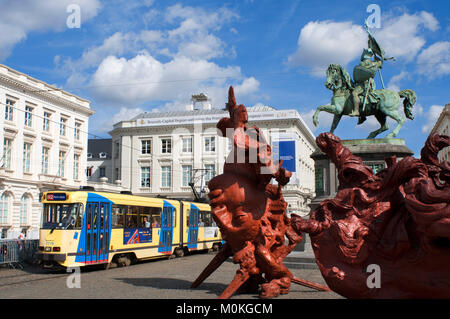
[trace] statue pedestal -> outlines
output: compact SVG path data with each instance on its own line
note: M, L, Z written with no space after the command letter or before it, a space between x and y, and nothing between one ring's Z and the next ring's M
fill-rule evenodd
M343 146L347 148L355 155L361 158L365 165L369 166L376 173L386 167L385 159L396 155L398 161L405 157L415 154L406 146L404 139L395 138L385 139L364 139L342 140ZM330 160L326 154L319 150L317 150L310 156L315 162L315 189L316 196L313 200L310 205L312 212L318 206L321 201L330 198L334 198L337 192L338 185L337 170L335 166Z

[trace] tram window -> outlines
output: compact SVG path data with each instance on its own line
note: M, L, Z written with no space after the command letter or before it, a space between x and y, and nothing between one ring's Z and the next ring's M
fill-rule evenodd
M161 227L161 213L162 209L158 207L150 207L149 210L150 208L151 219L150 217L151 225L152 227L157 228Z
M97 229L97 222L98 208L98 204L95 204L93 214L94 218L93 223L93 229Z
M87 226L89 230L91 227L91 214L90 212L92 208L92 205L90 204L88 204L87 209Z
M186 222L186 226L189 227L190 225L190 217L191 211L192 210L188 209L187 210L186 217L187 215Z
M104 218L103 222L104 222L105 227L108 227L109 222L108 218L109 218L108 210L109 208L109 204L104 204L103 209L104 207L104 215L103 213Z
M127 207L125 206L116 205L112 205L111 212L112 210L112 215L111 219L112 227L117 228L123 228L125 223L125 219Z
M138 208L137 206L128 206L128 211L126 215L126 221L125 228L137 228Z
M151 208L149 207L141 207L140 216L140 227L143 228L151 228Z
M83 209L83 205L81 203L67 204L58 204L53 203L49 204L44 204L42 224L43 229L67 229L82 228Z
M212 222L213 224L212 216L210 211L200 211L199 214L199 226L209 227L213 225Z
M103 229L104 227L105 210L105 204L101 204L100 209L100 229Z
M76 219L75 228L81 228L82 226L82 221L84 213L84 208L83 204L80 204L78 207L78 211Z

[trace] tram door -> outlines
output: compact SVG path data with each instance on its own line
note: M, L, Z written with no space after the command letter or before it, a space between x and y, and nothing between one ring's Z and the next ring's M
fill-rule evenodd
M109 213L110 205L109 203L95 202L88 202L86 210L87 217L86 220L86 250L85 248L86 256L86 263L94 263L107 262L109 249L109 235L110 230L109 223Z
M174 216L173 218L174 206L163 206L162 219L160 234L160 238L159 247L158 251L164 253L171 253L172 242L173 230L174 223L173 222Z
M199 212L198 208L193 205L191 205L191 207L189 217L189 224L188 247L189 249L193 249L197 248L198 236L198 230L199 226L198 224Z

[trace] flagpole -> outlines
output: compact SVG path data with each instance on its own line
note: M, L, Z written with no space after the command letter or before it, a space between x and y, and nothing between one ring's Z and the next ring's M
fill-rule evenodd
M384 83L381 71L381 69L378 70L379 73L380 79L382 86L383 89L385 89Z

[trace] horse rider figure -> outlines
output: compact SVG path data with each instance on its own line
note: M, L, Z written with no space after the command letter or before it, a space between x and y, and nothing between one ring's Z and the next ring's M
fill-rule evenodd
M358 66L355 67L353 71L354 88L352 92L354 111L355 113L359 113L358 125L363 123L366 119L364 111L364 107L367 102L374 103L378 103L377 99L372 95L375 90L375 83L374 78L378 70L382 68L383 60L377 59L377 57L369 46L368 49L364 49L360 59L361 61ZM370 58L375 57L375 62ZM360 95L363 99L361 100Z

